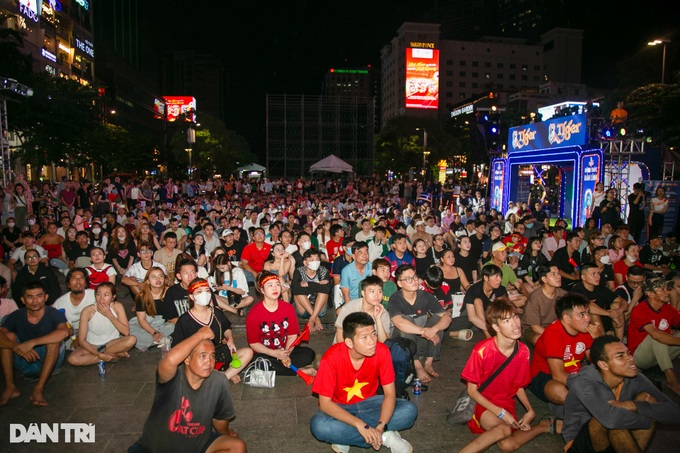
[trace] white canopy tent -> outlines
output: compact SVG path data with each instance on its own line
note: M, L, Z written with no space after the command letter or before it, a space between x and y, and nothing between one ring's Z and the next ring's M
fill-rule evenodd
M252 163L247 165L237 168L238 178L242 178L244 175L249 176L253 173L259 173L264 174L267 168L256 163Z
M353 173L353 167L349 164L344 161L333 154L331 154L318 162L310 166L310 170L312 173L317 172L326 172L339 173L346 172Z

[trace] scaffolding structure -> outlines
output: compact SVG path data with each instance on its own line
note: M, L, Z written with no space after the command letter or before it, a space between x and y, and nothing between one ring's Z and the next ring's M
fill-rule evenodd
M630 164L636 155L639 156L644 154L646 140L642 138L619 138L612 140L599 140L598 142L605 156L605 175L609 175L610 187L616 189L621 199L621 208L625 221L627 221L628 203L628 196L631 192L632 183L637 181L630 182L631 174L631 168Z
M274 95L268 94L266 100L266 164L268 176L275 177L295 178L309 176L309 166L329 155L333 154L353 166L355 173L361 175L373 175L373 142L375 131L375 98L343 97L296 95Z
M12 170L11 161L11 153L9 141L9 136L7 108L6 100L4 97L0 97L0 156L2 168L3 180L3 186L5 186L10 178L11 168Z

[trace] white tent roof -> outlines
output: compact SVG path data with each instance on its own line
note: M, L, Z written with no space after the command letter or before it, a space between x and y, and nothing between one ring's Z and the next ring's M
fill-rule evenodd
M344 161L333 154L332 154L314 164L310 168L310 172L331 172L336 173L349 172L353 172L353 167L349 164Z
M237 170L239 172L251 171L262 172L266 170L266 167L260 165L255 163L253 163L240 167L238 167Z

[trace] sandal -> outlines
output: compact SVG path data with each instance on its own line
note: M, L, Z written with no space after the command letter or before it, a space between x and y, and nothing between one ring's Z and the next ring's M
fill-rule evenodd
M239 308L237 311L238 316L240 317L244 317L245 315L245 309L243 308Z
M461 329L463 330L459 330L457 335L453 335L453 332L450 332L450 337L456 339L463 341L469 341L473 338L474 332L470 329Z
M561 434L557 432L557 423L558 419L552 416L546 416L541 419L541 421L545 420L548 421L549 425L549 434L553 435L557 434Z

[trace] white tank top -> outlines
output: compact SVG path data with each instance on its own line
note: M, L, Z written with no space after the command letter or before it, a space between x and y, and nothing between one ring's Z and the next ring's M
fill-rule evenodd
M112 322L97 310L88 323L87 342L96 347L105 345L112 340L119 338L120 334ZM109 308L113 315L117 318L117 315L111 306Z

